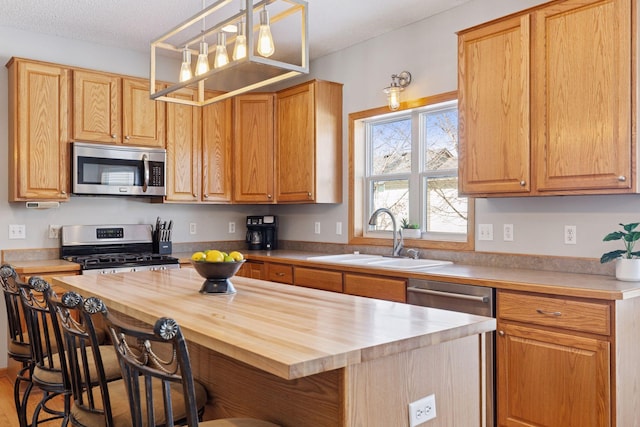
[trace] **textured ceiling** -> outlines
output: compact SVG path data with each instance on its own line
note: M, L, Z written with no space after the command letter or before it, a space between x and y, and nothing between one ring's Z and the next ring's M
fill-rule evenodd
M202 0L0 0L0 26L12 27L23 30L147 52L150 41L198 12L202 7ZM314 59L458 6L470 0L309 0L309 30L310 58ZM206 6L212 4L214 0L205 0Z

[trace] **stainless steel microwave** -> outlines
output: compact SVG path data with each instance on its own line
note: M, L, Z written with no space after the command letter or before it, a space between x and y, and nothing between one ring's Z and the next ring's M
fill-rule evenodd
M82 195L120 195L143 196L165 196L166 156L166 149L95 144L91 143L72 142L72 193Z

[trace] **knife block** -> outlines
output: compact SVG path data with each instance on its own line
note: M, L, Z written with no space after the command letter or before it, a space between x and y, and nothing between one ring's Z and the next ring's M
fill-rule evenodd
M172 253L172 242L170 241L160 241L154 240L153 243L153 252L157 254L164 255L168 255Z

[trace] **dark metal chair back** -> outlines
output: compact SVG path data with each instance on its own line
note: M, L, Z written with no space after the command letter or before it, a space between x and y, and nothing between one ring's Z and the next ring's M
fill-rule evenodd
M198 427L198 412L194 382L186 341L177 323L171 318L160 318L152 329L132 326L113 316L105 310L106 322L120 362L129 398L134 427L151 426L158 425L153 408L162 404L167 427L174 427L173 403L171 390L177 383L181 388L181 393L184 397L186 409L186 422L189 427ZM161 389L152 387L152 383L160 381L162 385Z
M24 283L20 280L14 268L11 265L5 264L0 267L0 282L3 290L8 320L9 336L12 343L19 348L22 347L28 348L29 344L27 335L24 330L25 324L22 308L19 285ZM31 359L31 355L24 352L12 351L11 345L9 348L9 357L20 362L29 362Z
M108 385L109 380L106 375L102 356L101 343L92 318L92 314L100 312L103 306L101 301L93 296L85 300L76 292L66 292L59 298L50 294L46 295L50 307L56 314L61 328L68 361L68 366L71 390L75 406L81 411L104 416L106 427L114 426L113 420ZM72 410L71 420L74 425L79 425L80 421L74 419Z

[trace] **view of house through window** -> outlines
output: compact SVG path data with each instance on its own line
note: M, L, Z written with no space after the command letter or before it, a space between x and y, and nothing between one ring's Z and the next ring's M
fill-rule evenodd
M367 218L377 209L383 207L392 211L398 222L416 224L422 232L422 238L440 240L466 240L468 215L468 198L458 196L458 137L457 102L455 100L403 111L371 117L364 120L364 173L365 193L362 198L365 204L363 214ZM389 231L393 228L389 215L380 215L375 226L365 227L365 234L382 230Z

